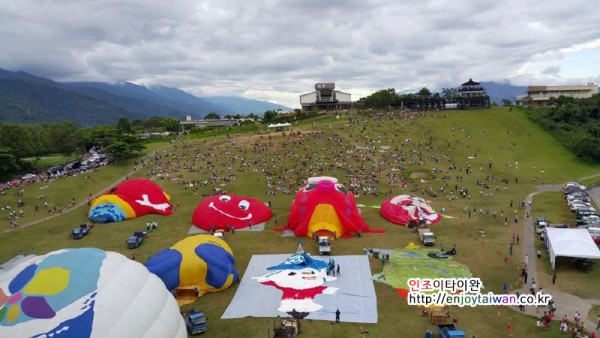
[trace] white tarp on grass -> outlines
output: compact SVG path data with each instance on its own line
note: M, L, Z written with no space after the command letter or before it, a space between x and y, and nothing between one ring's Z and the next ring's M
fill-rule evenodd
M377 301L368 258L366 255L355 255L351 256L331 256L335 261L336 265L340 264L340 275L334 280L325 282L324 286L339 288L334 294L319 294L314 298L314 302L320 304L323 308L308 315L306 319L334 321L337 308L341 312L340 321L345 322L368 323L377 323L378 318L377 311ZM281 254L276 255L253 255L246 270L234 297L221 318L223 319L251 317L290 317L290 314L278 312L283 292L271 286L261 284L252 278L266 275L275 271L266 268L275 266L285 261L291 255ZM328 263L329 256L314 257Z
M555 228L547 227L545 239L546 245L549 251L550 259L553 270L555 267L556 256L579 258L596 259L600 259L600 251L594 242L588 230L586 229L575 229Z

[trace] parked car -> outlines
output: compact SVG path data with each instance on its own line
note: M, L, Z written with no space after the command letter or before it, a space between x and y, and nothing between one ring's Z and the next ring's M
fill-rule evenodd
M58 165L56 166L50 167L46 172L47 175L50 176L55 175L61 173L64 169L62 165Z
M566 202L568 203L573 202L577 200L581 200L584 201L589 202L589 198L586 196L577 195L575 196L570 196L566 198Z
M547 226L547 223L543 222L541 222L536 224L535 229L536 233L540 234L544 231Z
M568 186L564 188L565 193L567 194L571 194L577 192L585 192L585 187L583 188L576 186Z
M27 174L20 178L23 180L28 181L26 180L31 180L37 177L37 175L35 174Z
M590 201L586 197L585 199L581 198L579 198L575 199L567 200L567 204L571 205L576 204L580 204L591 205Z
M575 203L570 205L570 210L573 211L586 209L587 210L591 208L592 208L590 203Z
M594 213L597 213L596 209L594 207L590 206L579 206L573 210L574 213L581 212L590 211Z
M565 186L565 188L572 187L581 188L579 189L585 190L586 188L586 186L579 184L581 183L575 182L568 182Z
M584 229L595 228L599 228L600 226L600 222L591 222L589 223L581 224L576 227L579 229Z
M581 218L578 222L599 222L600 220L600 216L594 215L588 215L590 216L585 216Z
M579 219L585 216L596 215L598 214L595 211L591 210L576 210L575 213L576 218Z

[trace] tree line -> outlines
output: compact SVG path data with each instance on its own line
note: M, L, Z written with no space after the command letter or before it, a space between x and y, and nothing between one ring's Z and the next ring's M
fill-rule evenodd
M551 97L549 103L548 107L527 108L526 113L529 118L551 134L564 145L579 157L590 162L596 162L600 161L600 95L596 94L590 98L584 99L576 99L569 97L561 96L557 98Z
M98 146L111 153L117 158L124 158L145 148L139 135L143 131L179 131L179 120L166 117L153 117L147 120L135 120L130 122L127 118L121 118L116 125L106 125L89 128L79 128L71 122L66 121L54 124L12 124L0 123L0 180L7 180L15 175L45 169L35 167L35 162L24 160L28 158L36 158L51 155L81 156L92 148Z

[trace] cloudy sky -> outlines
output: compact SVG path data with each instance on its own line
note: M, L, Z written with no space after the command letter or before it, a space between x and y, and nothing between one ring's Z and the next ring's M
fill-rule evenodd
M413 92L423 87L438 91L446 87L454 87L471 78L477 81L509 81L515 85L599 83L600 77L600 7L590 0L508 0L496 1L402 0L286 0L217 0L213 1L183 0L156 1L152 0L9 0L0 2L0 68L14 71L21 70L58 81L92 81L113 82L128 81L148 85L158 84L180 88L199 96L232 95L270 101L292 107L299 107L299 95L313 90L315 82L336 82L338 89L351 93L354 100L384 88Z

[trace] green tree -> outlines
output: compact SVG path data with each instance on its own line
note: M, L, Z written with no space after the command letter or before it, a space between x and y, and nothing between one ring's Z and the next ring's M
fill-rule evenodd
M89 149L94 146L107 146L111 144L116 140L118 136L118 132L115 125L107 125L105 126L99 126L92 128L88 128L81 130L81 138L82 143L85 147L85 149Z
M218 113L214 112L211 112L207 114L204 118L205 120L208 119L220 119L220 115Z
M167 131L175 132L179 131L180 127L180 123L178 119L168 117L164 117L163 119L162 117L162 127Z
M444 97L448 100L452 100L460 96L457 88L442 88L442 92Z
M508 107L512 106L512 101L508 99L502 99L502 104L504 107Z
M423 97L431 97L432 94L431 93L429 89L425 87L423 87L417 94L418 96Z
M8 149L0 149L0 181L6 181L10 179L19 172L20 168L14 155L10 153Z
M14 155L17 160L21 158L32 156L35 154L35 148L25 125L14 125L2 124L0 127L0 145L8 149L9 152Z
M117 142L122 142L128 145L130 150L130 152L141 152L145 147L142 143L142 142L139 136L132 134L124 134L119 137L118 141L115 141L113 144Z
M388 89L380 90L366 97L359 99L357 105L366 108L386 108L398 106L400 104L400 100L393 87Z
M272 120L273 119L278 115L276 111L270 110L268 110L264 112L263 117L263 121L267 122Z
M131 124L127 118L125 117L120 117L117 124L117 129L120 133L125 134L127 133L130 134L134 132Z
M578 156L589 161L596 161L600 160L600 139L587 135L579 139L574 145L573 148L574 153Z
M45 134L46 140L46 148L51 153L58 153L68 155L76 151L81 143L80 133L77 127L71 122L67 121L48 126Z
M132 154L132 150L130 146L126 142L120 141L115 141L110 145L104 148L107 153L112 153L115 158L118 159L122 159L127 157L131 155Z

